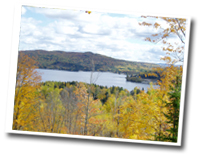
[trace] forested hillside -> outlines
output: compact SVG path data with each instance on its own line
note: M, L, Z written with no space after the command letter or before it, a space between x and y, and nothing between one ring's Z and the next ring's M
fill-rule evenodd
M32 51L20 51L20 53L24 53L30 57L35 57L37 62L38 62L37 66L40 68L47 69L55 69L73 71L80 71L78 70L85 71L92 71L93 66L95 71L107 71L117 73L126 73L130 74L150 71L152 68L160 66L159 65L150 63L138 62L134 62L116 59L102 55L98 54L95 54L91 52L87 52L83 53L79 52L72 52L54 51L34 50ZM93 65L92 63L92 59L94 63Z

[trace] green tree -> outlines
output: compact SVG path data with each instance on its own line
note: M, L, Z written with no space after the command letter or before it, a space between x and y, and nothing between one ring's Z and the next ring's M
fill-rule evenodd
M178 132L179 113L180 109L180 104L181 88L181 83L179 75L178 77L177 75L175 83L175 87L171 87L171 91L169 93L170 98L170 102L166 103L166 107L169 109L168 113L164 113L165 117L168 119L167 123L170 124L171 124L170 129L166 130L170 133L168 135L164 137L164 141L165 140L173 142L177 142Z

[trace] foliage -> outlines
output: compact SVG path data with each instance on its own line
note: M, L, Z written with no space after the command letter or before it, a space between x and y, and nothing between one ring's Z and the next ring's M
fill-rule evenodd
M92 64L91 62L92 58L95 64L95 70L93 71L107 71L109 72L130 74L148 71L155 67L159 67L159 65L150 63L137 62L133 62L122 60L115 59L113 58L98 54L95 54L91 52L80 53L78 52L70 52L54 51L48 52L50 51L35 50L33 51L20 51L20 53L24 53L30 57L37 57L36 61L38 62L38 66L39 68L48 69L69 70L67 71L92 71Z
M138 24L145 26L152 26L156 29L159 29L155 35L154 33L151 37L147 37L146 40L155 43L161 42L163 45L163 51L166 51L166 57L160 58L170 65L163 70L163 68L157 68L156 70L160 76L160 80L157 82L160 86L159 90L161 93L165 91L166 92L163 97L167 95L167 100L162 100L163 106L167 111L162 111L164 118L166 121L165 129L163 131L154 133L155 140L164 141L177 142L178 128L179 117L180 99L180 94L182 78L182 66L176 67L173 65L178 62L183 62L184 58L184 54L186 31L186 26L187 22L186 19L180 18L157 17L155 16L142 16L145 18L149 17L152 18L165 21L165 27L167 24L167 28L163 28L160 24L156 22L153 24L144 22ZM178 37L179 41L174 43L170 40L170 36L174 36ZM160 128L164 125L160 124Z
M35 113L35 106L37 106L37 101L39 100L39 96L37 92L37 90L39 87L39 83L41 79L41 77L35 69L36 69L36 63L33 59L22 53L20 53L18 61L17 71L16 82L15 94L14 107L13 126L13 130L17 130L26 129L25 124L30 121L31 123L31 117L36 114Z
M89 135L93 136L112 137L146 140L171 141L175 142L177 139L179 107L177 105L180 100L180 87L182 71L182 67L176 67L172 65L165 68L157 68L156 71L160 78L157 82L159 86L158 88L154 88L151 86L147 93L137 88L130 92L127 90L120 87L112 87L108 88L94 84L88 84L80 82L57 82L50 81L39 83L40 77L34 68L35 61L25 55L21 55L19 60L15 102L15 108L13 124L13 129L18 130L45 132L68 134ZM179 75L179 85L175 84ZM24 59L29 61L25 63ZM25 83L26 76L28 79ZM30 79L34 82L32 84ZM34 73L34 77L31 73Z
M145 40L155 43L162 43L163 45L162 49L165 51L167 56L166 56L161 59L165 61L169 64L174 64L178 62L183 62L184 58L185 39L186 35L186 28L187 20L183 18L172 18L168 17L148 16L143 16L141 17L148 18L152 18L156 19L155 23L149 23L145 22L139 23L140 25L147 26L151 26L156 29L157 29L157 33L153 34L152 35L151 37L147 37ZM173 42L169 38L174 36L176 37L180 40L179 41ZM163 21L166 23L164 24L157 23Z
M164 137L165 140L173 142L177 142L178 132L179 117L180 105L181 88L181 84L180 77L177 76L175 81L175 87L170 87L169 97L170 101L166 103L166 107L169 109L167 113L164 113L164 114L167 119L167 123L170 124L171 124L170 129L166 130L170 133L168 135Z

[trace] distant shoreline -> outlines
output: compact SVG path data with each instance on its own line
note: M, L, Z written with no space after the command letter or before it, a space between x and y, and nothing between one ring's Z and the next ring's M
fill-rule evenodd
M125 77L123 78L125 78L127 82L137 83L144 84L150 84L151 82L155 84L156 82L157 84L157 80L153 79L146 79L148 78L144 79L142 77L140 82L136 81L127 80L126 74L122 73L117 73L109 71L92 71L95 73L111 73L120 75L124 75ZM46 68L36 68L39 69L45 70L60 71L75 72L93 72L91 71L87 71L81 70L77 71L69 70L58 69Z

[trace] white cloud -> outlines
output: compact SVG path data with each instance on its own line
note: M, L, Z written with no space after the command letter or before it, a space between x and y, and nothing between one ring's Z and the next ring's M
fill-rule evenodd
M45 21L40 21L37 17L27 18L22 18L21 27L20 40L20 44L19 49L22 50L38 49L51 50L78 51L82 52L89 51L109 56L120 59L124 59L134 61L160 62L160 56L164 55L164 53L161 49L159 44L153 45L141 41L148 36L158 31L157 30L138 25L138 15L135 19L131 16L121 17L112 17L108 14L104 13L94 12L88 14L83 11L59 10L54 9L32 8L29 7L28 10L45 16L52 20L49 24L45 24Z

